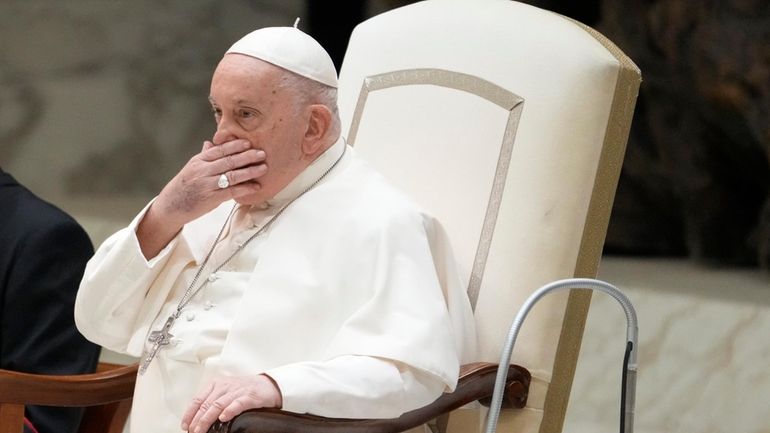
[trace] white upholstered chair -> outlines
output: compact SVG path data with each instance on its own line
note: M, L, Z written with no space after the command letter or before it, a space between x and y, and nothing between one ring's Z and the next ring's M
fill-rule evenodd
M536 288L555 279L596 276L640 79L640 71L617 47L593 30L557 14L508 0L429 0L385 13L360 24L352 35L340 76L340 107L343 124L349 127L348 141L379 170L443 222L461 266L475 310L479 343L479 360L497 362L511 320L522 303ZM517 342L512 361L528 369L532 375L526 409L503 412L499 432L561 432L591 293L576 292L546 298L530 315ZM475 432L483 412L465 410L449 418L449 431Z
M478 361L497 362L508 328L519 307L533 291L549 281L572 277L594 277L597 271L640 80L640 70L615 46L596 31L563 16L509 0L430 0L400 8L369 19L354 29L340 74L339 105L348 142L388 178L439 219L449 235L475 309L479 345ZM548 296L530 313L517 341L512 362L528 369L532 376L526 408L503 411L497 430L503 432L561 432L590 299L588 290ZM482 430L485 409L469 406L455 411L440 425L449 432L470 433ZM315 419L304 427L295 416L282 431L400 431L393 427L374 428L374 424L333 422L334 428L322 430L323 420ZM259 412L239 416L243 430L222 426L216 431L251 431L247 420L259 418Z

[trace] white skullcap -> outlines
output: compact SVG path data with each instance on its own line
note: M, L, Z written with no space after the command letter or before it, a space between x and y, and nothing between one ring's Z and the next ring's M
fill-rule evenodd
M335 88L338 86L336 69L329 55L319 43L309 35L294 27L267 27L251 32L232 45L226 54L235 53L254 57L270 63L310 79Z

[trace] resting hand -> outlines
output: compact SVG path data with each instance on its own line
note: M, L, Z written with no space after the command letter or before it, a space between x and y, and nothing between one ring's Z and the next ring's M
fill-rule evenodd
M183 416L181 429L193 433L205 433L217 419L223 422L227 422L245 410L257 408L280 408L282 404L281 394L274 382L264 375L256 376L226 377L215 379L207 389L195 397Z

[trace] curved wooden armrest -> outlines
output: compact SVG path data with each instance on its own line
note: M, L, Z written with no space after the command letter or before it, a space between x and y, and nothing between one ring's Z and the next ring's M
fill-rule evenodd
M430 405L406 413L395 419L348 419L328 418L304 414L297 414L274 409L261 409L246 411L227 423L216 422L208 433L388 433L401 432L423 424L437 417L474 401L489 399L493 393L497 364L487 363L474 363L462 366L457 386L454 392L444 394ZM522 367L510 365L507 380L504 406L521 408L525 406L531 377L530 373Z
M90 374L70 375L44 375L23 373L5 370L0 370L0 403L77 407L85 407L132 399L138 365L134 364L105 370Z
M138 365L121 366L101 363L97 369L97 373L72 375L47 375L23 373L5 370L0 370L0 433L21 433L23 429L24 405L36 405L66 407L86 407L78 432L83 433L121 433L128 415L133 394Z

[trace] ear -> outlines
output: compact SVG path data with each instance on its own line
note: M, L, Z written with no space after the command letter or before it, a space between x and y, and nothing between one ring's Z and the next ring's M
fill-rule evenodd
M332 126L332 115L331 111L327 106L320 104L314 104L309 106L310 112L306 131L302 143L302 152L307 156L314 157L321 153L325 148L328 140L326 140L329 131Z

